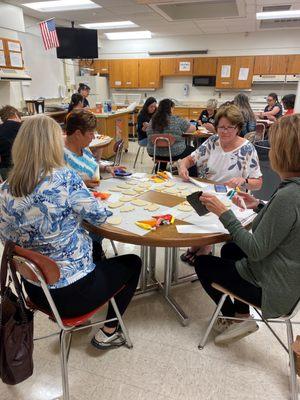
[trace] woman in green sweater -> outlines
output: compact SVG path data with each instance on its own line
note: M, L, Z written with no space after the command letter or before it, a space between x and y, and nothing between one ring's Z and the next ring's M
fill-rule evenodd
M283 117L272 126L269 133L271 148L269 155L272 167L280 176L282 181L278 189L266 205L247 193L240 193L232 199L235 204L242 206L241 197L248 209L254 209L258 214L252 224L252 233L245 229L230 210L215 196L208 194L203 194L199 199L209 210L217 215L224 226L231 235L233 242L224 245L221 251L221 258L210 256L198 256L195 269L202 285L214 302L218 303L221 297L221 293L210 286L212 282L218 283L243 299L261 308L264 318L275 318L290 312L299 300L300 296L300 149L300 114ZM218 318L214 328L219 333L215 339L215 344L225 344L239 339L257 330L258 326L250 317L249 308L246 304L236 301L232 302L228 296L222 308L222 315L231 317L248 318L244 321L238 322Z

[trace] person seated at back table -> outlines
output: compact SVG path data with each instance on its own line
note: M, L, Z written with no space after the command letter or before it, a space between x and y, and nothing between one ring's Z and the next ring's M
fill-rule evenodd
M81 83L79 83L78 92L80 94L83 96L83 106L84 108L88 108L90 107L89 102L87 99L90 93L90 88L87 84Z
M157 109L157 101L154 97L151 97L147 98L144 104L142 109L140 111L137 118L137 124L138 142L140 146L146 147L148 142L146 130L152 117Z
M79 109L79 110L84 108L83 103L84 99L82 95L79 93L74 93L73 95L72 93L70 104L69 102L68 113L70 113L71 112Z
M277 93L270 93L267 98L267 105L262 113L259 113L260 118L262 118L272 120L276 120L282 116L282 106L279 102Z
M0 175L4 181L7 177L9 172L12 166L11 159L11 151L14 141L21 126L21 118L20 114L17 109L11 106L7 105L0 109L0 116L2 123L0 126Z
M218 103L216 99L208 99L206 109L202 111L198 119L198 125L205 127L209 132L215 132L215 118L217 111L217 107Z
M82 226L83 220L98 225L102 224L110 214L91 194L78 174L64 165L63 139L60 126L51 118L44 115L36 115L25 120L15 141L12 151L13 167L7 181L0 185L0 238L3 243L9 239L21 246L41 253L53 259L59 267L60 275L59 281L48 288L62 317L76 317L87 313L106 303L114 295L121 314L124 313L133 296L137 286L141 267L141 259L135 255L126 255L94 263L92 257L92 243L87 231ZM100 350L124 345L125 341L117 328L117 321L112 321L98 331L91 343ZM49 304L40 287L26 280L24 284L26 291L33 303L50 312ZM107 319L116 318L114 311L110 303L107 314Z
M283 106L285 110L286 110L284 115L290 115L294 114L294 109L296 97L297 96L293 94L289 94L284 96L283 95L282 102Z
M151 136L155 134L172 134L175 138L175 142L171 147L172 161L176 161L189 155L195 148L186 145L183 133L191 133L195 131L196 127L180 117L173 115L175 104L171 99L164 99L159 102L158 108L153 116L147 128L147 136L148 138L147 151L150 157L153 157L154 150L154 146L151 140ZM156 155L158 158L166 161L165 163L161 163L161 170L165 170L169 159L169 148L156 148Z
M210 137L190 155L180 161L179 168L179 175L186 181L190 180L188 171L192 166L196 166L198 171L198 177L208 179L228 186L231 188L241 187L250 190L259 190L262 185L262 174L260 169L258 156L255 147L246 139L239 136L240 132L243 128L244 124L244 119L242 114L238 108L234 105L220 107L216 115L216 126L217 134ZM181 255L181 260L188 263L193 266L197 255L203 253L209 253L211 250L211 246L206 246L199 249L195 247L188 249L185 253Z
M300 115L284 116L271 126L269 134L271 148L269 154L272 169L280 175L281 181L280 185L267 204L261 202L249 194L241 192L232 199L235 204L242 208L241 197L248 208L252 209L258 213L252 224L252 233L243 227L232 211L227 209L224 205L216 196L204 193L199 199L210 211L217 215L224 226L229 232L234 242L225 244L221 251L221 258L212 256L198 256L195 265L195 270L204 289L217 305L223 293L214 289L211 284L215 282L250 303L260 307L264 318L277 318L290 313L299 300L300 292L300 218L299 214L300 204ZM242 338L257 330L258 326L250 317L249 306L237 300L232 301L228 296L221 310L222 314L227 317L246 318L246 321L238 321L218 319L214 327L218 334L215 339L215 344L226 344Z
M253 112L249 103L249 98L244 93L240 93L234 97L234 104L238 107L242 114L244 119L244 124L243 128L240 133L240 136L244 137L247 133L252 132L256 130L256 118L254 112Z

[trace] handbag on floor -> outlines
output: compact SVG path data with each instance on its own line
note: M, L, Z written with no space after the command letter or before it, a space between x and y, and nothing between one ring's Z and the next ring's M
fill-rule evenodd
M2 381L7 384L12 385L18 384L32 375L33 371L33 360L32 356L33 350L33 312L27 309L24 302L24 298L22 288L16 275L16 272L12 263L12 275L7 284L7 275L8 265L12 260L14 245L12 242L7 242L4 249L1 264L1 286L0 293L1 297L0 310L0 376ZM16 293L15 295L9 287L13 280Z
M297 375L300 376L300 338L299 334L296 338L295 342L292 345L293 350L295 358L295 363Z

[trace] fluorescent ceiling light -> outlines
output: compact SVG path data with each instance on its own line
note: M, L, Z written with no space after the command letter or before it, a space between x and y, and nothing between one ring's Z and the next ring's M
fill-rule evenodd
M91 29L108 29L127 28L134 28L139 26L137 25L131 21L116 21L114 22L110 22L92 23L80 24L80 26Z
M288 10L286 11L280 11L262 12L256 13L256 19L260 20L277 19L287 18L291 19L292 18L296 18L300 17L300 10Z
M101 6L95 3L90 0L56 0L54 1L47 1L32 3L23 3L22 5L37 11L44 12L64 11L75 10L90 9L97 8L101 8Z
M105 33L106 37L110 40L116 40L135 39L145 39L153 37L150 31L126 31L124 32L115 32Z

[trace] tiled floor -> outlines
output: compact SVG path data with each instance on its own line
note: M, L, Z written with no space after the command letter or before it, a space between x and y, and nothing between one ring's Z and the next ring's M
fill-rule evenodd
M213 309L213 305L198 282L178 286L172 290L174 297L190 316L190 324L186 327L181 326L168 306L156 292L135 298L129 308L125 318L134 345L133 349L122 348L105 352L98 351L89 344L93 331L83 331L74 335L69 364L69 376L72 400L222 400L279 400L288 399L288 363L287 356L266 328L262 325L258 332L236 343L226 347L218 347L213 344L212 337L204 350L198 351L197 345ZM57 337L35 342L34 359L35 369L33 377L21 384L12 388L0 383L0 400L53 400L61 396L60 368ZM37 313L35 320L35 335L39 336L56 331L55 325L42 315ZM139 253L138 246L118 244L119 253ZM135 147L131 144L129 153L125 155L123 163L132 167ZM137 163L137 170L151 171L151 160L145 155L144 165ZM275 330L285 339L284 327L276 325ZM112 255L111 245L105 240L109 255ZM158 257L158 268L162 270L162 257ZM181 266L182 271L190 271L190 267ZM300 335L300 327L294 330Z

